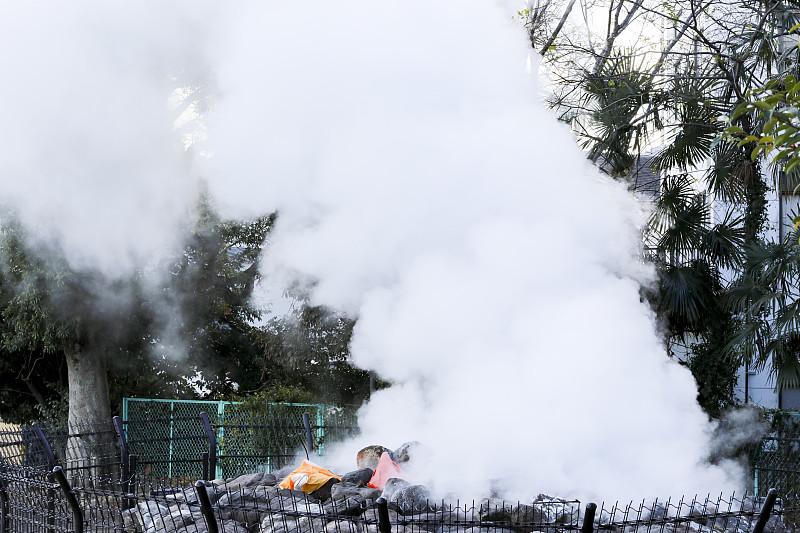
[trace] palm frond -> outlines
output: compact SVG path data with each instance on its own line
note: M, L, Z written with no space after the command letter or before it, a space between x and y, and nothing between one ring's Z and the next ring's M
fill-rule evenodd
M710 307L713 297L707 269L701 264L692 264L694 265L667 266L662 273L660 280L660 303L663 309L672 314L682 318L688 323L693 324L700 322L703 314Z
M738 203L744 200L746 188L753 179L753 165L749 158L745 157L741 149L730 143L722 141L714 148L712 156L712 163L704 174L704 179L709 189L715 198L731 203Z
M742 225L742 217L734 217L729 210L722 222L716 224L703 235L702 247L704 254L720 267L732 269L741 265L743 261L744 229Z

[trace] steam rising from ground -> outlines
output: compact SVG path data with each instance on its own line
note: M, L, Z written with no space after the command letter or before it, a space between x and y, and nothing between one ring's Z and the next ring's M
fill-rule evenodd
M270 267L317 278L316 302L347 309L359 317L351 350L356 363L396 382L362 410L363 440L348 447L344 460L351 462L358 445L374 443L394 446L411 439L423 441L431 455L411 473L443 494L482 495L490 485L520 498L540 492L630 498L733 488L735 480L721 468L701 466L708 452L708 425L695 400L696 388L688 371L667 360L647 307L640 302L638 286L651 278L637 256L641 207L620 187L598 177L578 151L572 138L538 103L534 79L523 73L528 45L505 13L490 2L414 1L374 3L347 1L307 7L289 3L258 5L230 24L237 29L218 74L223 96L210 129L215 162L227 178L217 194L234 204L243 197L282 209ZM262 194L247 193L257 183Z
M217 13L199 8L169 10L152 2L118 15L111 7L70 3L77 15L53 8L1 17L3 49L25 42L19 57L5 51L2 63L21 77L1 96L11 105L12 128L2 125L4 195L36 223L59 235L79 259L113 270L164 245L159 240L196 188L175 154L176 141L169 132L161 67L181 63L190 72L213 72L220 91L205 146L214 154L203 171L215 196L235 214L281 210L267 275L319 279L314 300L359 316L352 351L356 363L395 381L362 411L363 440L348 445L346 469L362 443L395 446L412 439L424 442L431 455L411 473L440 493L481 496L489 485L521 499L539 492L625 498L734 489L739 472L703 466L710 428L695 401L696 391L690 373L667 359L637 287L652 276L637 256L642 209L621 187L599 177L585 161L568 132L539 106L535 79L524 72L529 45L508 14L489 1L421 0L375 2L344 0L336 3L254 2L227 4Z

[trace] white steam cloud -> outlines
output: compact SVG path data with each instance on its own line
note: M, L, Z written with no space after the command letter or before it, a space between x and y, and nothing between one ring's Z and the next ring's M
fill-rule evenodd
M62 241L79 263L118 272L164 247L196 187L178 150L166 104L170 91L163 71L179 63L186 80L212 73L219 92L204 148L214 154L203 169L213 195L234 215L281 211L269 256L268 276L307 276L318 280L315 302L345 310L359 318L352 347L354 361L396 383L376 396L362 412L363 439L350 445L346 467L353 468L355 450L365 443L394 447L407 440L421 440L431 454L409 474L441 493L480 497L491 487L524 499L543 491L569 497L632 498L737 489L739 470L704 465L711 428L695 401L696 389L689 372L668 360L637 289L653 275L637 256L642 210L622 187L601 178L588 164L571 137L539 103L535 78L524 73L529 44L509 15L489 0L388 0L381 3L347 0L333 3L239 2L213 7L174 3L138 2L135 6L73 2L66 6L35 2L0 17L1 64L8 82L0 90L7 117L0 125L3 200L15 204L30 223Z
M175 243L177 224L186 217L187 203L196 198L197 186L189 176L183 154L175 148L181 140L174 129L168 106L169 95L180 83L200 76L207 63L202 59L207 16L199 6L173 2L170 7L151 0L131 3L75 1L64 5L36 0L22 3L5 2L0 9L0 65L4 81L0 86L1 117L0 127L0 201L13 206L27 227L40 239L59 242L76 268L96 268L113 277L151 260Z
M539 105L535 83L524 71L528 47L522 32L490 1L415 0L374 4L354 0L308 6L289 3L258 3L230 23L235 32L218 73L223 95L210 128L214 163L226 178L216 193L234 205L249 197L253 208L278 207L282 213L271 254L273 271L297 272L319 280L315 301L350 311L359 317L351 350L356 363L396 382L393 387L376 395L360 416L364 437L346 449L350 467L359 445L375 443L393 447L407 440L422 440L431 455L410 474L442 494L481 495L493 486L521 499L539 493L631 498L734 489L738 474L705 465L710 427L695 401L696 389L690 373L667 359L647 307L639 301L639 284L651 277L637 255L642 209L621 186L603 180L590 168L569 134Z

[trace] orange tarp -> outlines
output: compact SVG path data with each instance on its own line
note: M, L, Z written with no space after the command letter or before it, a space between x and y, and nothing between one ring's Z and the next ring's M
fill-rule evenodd
M279 484L279 488L295 490L300 490L309 494L321 487L332 478L338 479L341 482L341 477L337 476L329 471L309 461L304 460L299 468L298 468L291 473Z

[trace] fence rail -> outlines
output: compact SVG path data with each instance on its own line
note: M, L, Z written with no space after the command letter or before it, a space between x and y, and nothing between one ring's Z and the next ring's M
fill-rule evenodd
M320 449L319 435L352 435L357 429L345 419L331 419L321 428L315 416L227 416L224 421L201 412L196 416L96 422L69 426L38 424L0 431L0 533L258 533L565 533L569 532L670 533L778 533L795 529L798 508L788 505L777 490L763 497L689 498L624 505L598 505L540 496L535 501L522 503L488 498L472 502L428 500L423 492L405 491L402 496L355 487L337 492L336 486L326 497L277 487L296 461L296 453ZM221 468L228 478L208 479Z

